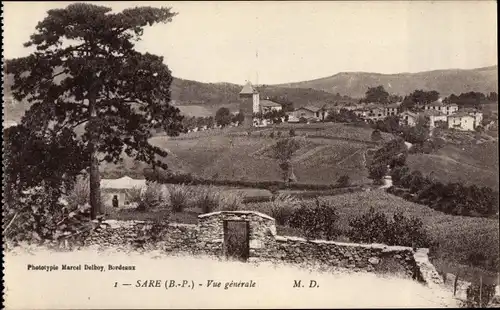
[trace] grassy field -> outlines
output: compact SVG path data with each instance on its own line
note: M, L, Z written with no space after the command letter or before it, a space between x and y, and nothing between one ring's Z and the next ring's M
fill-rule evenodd
M407 165L413 170L419 170L423 173L428 175L433 173L434 177L443 182L455 182L459 181L469 185L475 184L479 186L488 186L496 190L499 190L498 173L499 166L498 159L498 141L487 142L477 145L467 145L459 146L450 144L439 150L433 154L412 154L408 156Z
M214 135L193 139L169 139L165 137L156 137L151 140L152 143L169 151L171 155L166 158L166 163L185 172L189 172L204 178L221 179L240 179L256 181L271 181L282 180L281 172L277 162L272 157L272 146L277 140L268 137ZM322 184L334 184L340 176L347 174L353 183L368 183L366 170L363 163L363 154L367 146L361 143L355 143L344 141L303 138L304 144L292 160L294 164L294 170L299 182Z

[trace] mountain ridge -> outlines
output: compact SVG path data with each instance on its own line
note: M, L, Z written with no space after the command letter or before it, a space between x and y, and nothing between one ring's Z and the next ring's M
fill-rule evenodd
M279 87L298 88L309 88L326 91L332 93L338 93L352 97L359 98L363 97L367 88L382 85L391 93L401 95L405 95L416 89L432 90L436 90L443 96L447 96L452 93L459 94L463 92L473 91L477 91L485 93L498 90L498 65L470 69L462 69L458 68L448 69L441 69L411 73L407 72L385 74L381 73L357 71L347 72L342 72L326 77L305 81L275 84L273 86Z

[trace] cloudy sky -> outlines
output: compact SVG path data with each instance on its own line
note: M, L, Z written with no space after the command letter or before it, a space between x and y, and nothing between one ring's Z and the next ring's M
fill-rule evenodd
M290 82L319 78L346 71L361 71L385 73L412 72L451 68L476 68L497 64L497 36L496 1L430 1L402 2L390 1L258 2L99 2L117 12L127 7L151 5L156 7L167 6L179 13L171 23L156 25L146 30L142 41L136 45L139 50L161 55L176 77L207 82L230 82L242 84L246 81L269 84ZM4 57L8 58L24 56L31 52L22 46L33 32L37 22L44 18L48 9L66 7L70 2L40 2L26 3L4 2Z

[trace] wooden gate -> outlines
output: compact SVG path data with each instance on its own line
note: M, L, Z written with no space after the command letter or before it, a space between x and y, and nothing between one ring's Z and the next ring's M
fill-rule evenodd
M226 257L230 259L235 259L245 261L249 258L249 221L244 221L229 220L224 222L224 241L225 247Z

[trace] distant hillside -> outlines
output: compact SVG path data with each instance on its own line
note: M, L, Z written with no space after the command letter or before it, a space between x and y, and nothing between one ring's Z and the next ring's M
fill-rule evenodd
M181 112L190 116L203 116L214 115L216 110L224 105L232 110L239 111L238 95L243 86L229 83L205 83L194 81L174 78L171 87L171 98L175 105L184 106L189 107L180 107ZM276 96L285 98L293 103L295 107L312 104L313 105L319 105L329 101L335 100L336 97L330 93L319 90L295 88L288 88L271 86L258 87L261 98L271 97ZM5 104L4 117L5 120L19 121L23 114L28 108L27 103L18 103L13 105L9 104ZM5 76L3 88L5 96L10 96L11 92L10 88L14 80L11 75Z
M447 96L452 93L459 94L464 92L475 91L486 93L494 91L498 93L498 66L488 67L468 70L454 69L429 71L416 73L382 74L377 73L355 72L344 72L336 74L332 76L308 81L275 85L276 86L296 88L310 88L336 94L347 95L355 98L359 98L363 97L368 87L383 85L387 91L394 94L403 95L410 93L416 89L431 90L436 90L443 96Z
M498 67L495 66L470 70L441 70L416 73L404 73L387 75L383 74L358 72L346 73L341 73L325 78L309 81L277 85L263 85L258 87L261 98L272 97L280 97L293 103L294 107L298 107L306 105L321 105L325 103L340 100L344 101L349 98L338 97L334 94L356 98L363 97L368 87L382 85L391 93L405 95L416 89L435 89L445 96L451 93L458 94L469 91L478 91L486 93L492 91L498 91L497 82ZM190 106L190 108L181 108L181 112L188 115L199 116L213 115L219 107L224 106L228 107L232 110L238 110L238 94L243 86L229 83L205 83L182 79L174 78L171 88L174 105ZM5 104L4 119L18 121L28 107L25 103L13 105ZM12 76L8 75L4 77L3 91L8 97L11 92L10 88L13 82Z

